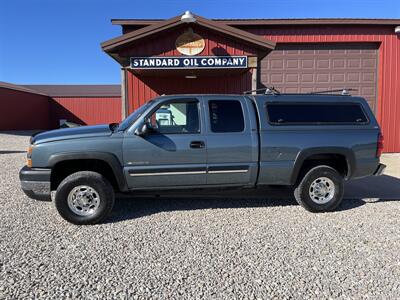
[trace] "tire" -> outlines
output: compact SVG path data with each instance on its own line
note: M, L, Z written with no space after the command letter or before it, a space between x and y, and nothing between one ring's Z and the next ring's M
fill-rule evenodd
M317 166L309 170L304 176L294 190L294 195L296 200L302 207L311 212L327 212L335 210L340 204L343 198L344 189L343 186L343 178L336 170L331 167L324 165Z
M106 218L111 211L114 205L114 199L115 197L113 188L110 183L105 177L98 173L89 171L81 171L70 175L61 182L57 189L54 201L56 209L63 219L71 223L77 225L97 224Z

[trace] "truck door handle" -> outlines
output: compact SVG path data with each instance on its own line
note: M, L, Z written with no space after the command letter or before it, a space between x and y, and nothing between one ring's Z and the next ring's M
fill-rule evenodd
M202 141L191 141L190 144L190 148L203 148L205 147L205 143Z

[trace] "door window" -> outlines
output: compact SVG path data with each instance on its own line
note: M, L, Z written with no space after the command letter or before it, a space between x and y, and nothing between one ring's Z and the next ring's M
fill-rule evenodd
M151 129L154 133L167 134L200 133L199 108L198 101L193 101L183 102L171 102L162 105L150 116L149 121Z
M210 100L209 103L209 113L210 117L211 129L214 132L242 132L244 129L244 119L242 107L240 101L234 100Z

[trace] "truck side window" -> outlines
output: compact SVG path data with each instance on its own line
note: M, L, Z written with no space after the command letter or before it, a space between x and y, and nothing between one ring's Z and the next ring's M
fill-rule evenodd
M234 100L210 100L209 103L209 110L211 129L214 132L242 132L244 129L244 119L242 107L240 101Z
M356 103L342 103L338 104L334 103L297 103L293 104L281 103L269 103L267 106L267 114L270 122L274 125L287 125L292 124L307 125L330 124L336 125L345 124L364 124L368 123L368 119L364 111L360 105Z
M195 133L199 133L200 131L199 108L198 101L191 100L187 102L170 102L161 106L150 116L149 121L151 125L153 132L163 134L174 134Z

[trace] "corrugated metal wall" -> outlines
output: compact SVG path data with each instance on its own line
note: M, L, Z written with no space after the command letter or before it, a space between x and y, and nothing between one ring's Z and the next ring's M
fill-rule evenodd
M85 125L91 125L117 122L121 121L121 97L53 97L53 101L51 103L51 120L53 128L58 127L60 119L63 119Z
M385 152L400 152L400 121L399 123L400 112L400 38L394 33L394 26L353 26L349 27L341 26L298 26L294 27L270 26L266 28L243 29L262 36L278 43L322 43L355 42L374 42L379 44L378 96L377 117L381 125L385 139Z
M146 102L153 98L162 94L204 93L229 94L229 93L238 94L251 89L251 73L249 72L237 75L220 77L203 77L200 79L186 79L183 77L139 77L128 71L127 77L128 95L128 111L130 113Z
M50 105L50 98L46 96L18 91L4 88L0 88L0 130L21 130L44 129L50 129L49 113Z

